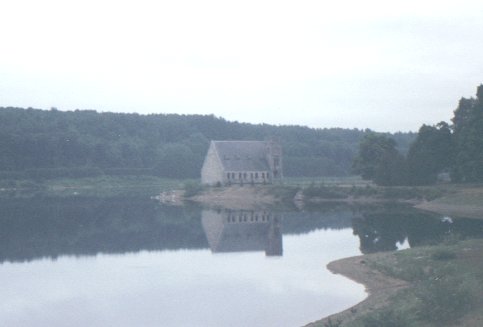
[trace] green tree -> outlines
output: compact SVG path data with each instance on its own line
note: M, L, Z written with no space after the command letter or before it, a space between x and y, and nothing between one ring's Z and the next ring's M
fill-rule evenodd
M472 98L468 99L462 98L459 103L458 107L454 112L453 124L454 132L454 163L452 171L452 177L455 181L470 182L479 182L483 181L483 84L477 88L477 98Z
M449 169L452 163L452 134L449 126L446 122L441 122L435 126L431 126L423 125L419 130L418 136L411 146L407 156L408 175L408 179L411 184L420 185L432 184L436 182L438 174Z
M198 177L210 140L265 140L277 137L283 148L285 176L342 176L350 174L352 161L358 150L358 146L363 136L371 131L354 129L330 128L317 129L300 126L277 126L265 124L253 124L233 122L211 115L154 114L148 115L113 113L99 113L93 110L59 111L0 107L0 172L21 173L27 170L44 169L61 172L65 170L103 172L107 174L130 174L134 172L155 173L161 176ZM397 133L389 136L396 138L401 153L406 153L407 145L416 137L409 133Z
M400 185L404 183L406 171L404 158L396 149L396 142L392 139L382 134L370 133L365 136L360 143L359 152L353 163L353 171L361 175L363 179L372 180L377 184L382 185Z
M173 178L192 178L198 176L200 167L198 167L196 163L196 157L188 146L176 143L174 144L169 144L163 147L161 155L157 165L154 169L159 176Z

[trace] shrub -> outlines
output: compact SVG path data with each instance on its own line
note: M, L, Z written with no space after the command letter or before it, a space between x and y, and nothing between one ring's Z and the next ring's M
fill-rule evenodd
M343 199L348 197L346 196L348 196L346 192L340 188L336 187L332 187L320 186L310 185L310 186L304 189L303 192L304 196L311 197L319 197L327 199Z
M185 193L185 197L191 197L196 195L200 193L203 189L202 185L200 183L194 182L186 182L184 186Z

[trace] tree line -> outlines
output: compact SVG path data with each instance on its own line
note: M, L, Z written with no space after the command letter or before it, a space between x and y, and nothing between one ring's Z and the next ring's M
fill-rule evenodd
M353 171L364 178L369 179L380 185L427 185L436 183L440 178L457 182L483 182L483 84L477 88L476 98L461 98L450 124L442 122L432 126L424 125L420 128L416 138L409 148L407 155L403 155L397 150L395 141L387 136L370 132L364 136L360 144L358 154L353 161Z
M102 174L117 175L153 175L172 178L198 178L210 140L262 140L275 139L281 143L284 153L284 175L289 176L343 176L351 174L352 162L357 153L359 144L365 135L371 134L370 130L332 128L316 129L300 126L280 126L231 122L213 115L152 114L148 115L115 113L101 113L91 110L59 111L54 108L47 110L0 107L0 178L41 178L97 176ZM385 134L398 142L398 151L406 153L415 136L411 133Z

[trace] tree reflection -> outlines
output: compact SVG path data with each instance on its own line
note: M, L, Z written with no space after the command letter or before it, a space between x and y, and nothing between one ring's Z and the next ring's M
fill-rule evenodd
M353 233L359 237L360 241L360 249L362 253L370 253L382 251L391 251L397 249L397 245L405 242L406 240L411 247L423 245L437 244L451 237L463 238L468 237L483 237L483 221L479 220L465 219L452 219L435 214L425 213L409 207L395 205L397 206L386 206L367 208L361 210L362 216L358 218L354 218L352 222Z

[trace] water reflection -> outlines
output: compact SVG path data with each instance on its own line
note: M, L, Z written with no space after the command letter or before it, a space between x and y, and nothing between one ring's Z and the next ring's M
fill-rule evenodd
M267 256L282 256L283 252L283 246L281 229L282 219L282 214L263 210L256 211L230 210L227 209L223 210L203 210L202 215L202 225L206 235L210 248L213 253L224 252L235 252L264 251Z
M5 282L1 292L5 300L0 309L0 321L7 326L134 326L299 326L341 310L365 298L364 287L325 270L327 262L358 254L357 241L350 229L352 211L333 208L325 211L296 212L264 211L203 211L198 207L167 207L151 200L122 198L44 198L16 199L0 202L0 280ZM254 251L263 251L269 256L277 256L277 260L269 260ZM211 252L225 252L216 256Z
M282 235L304 234L317 230L337 230L352 229L354 235L358 237L361 253L395 250L401 242L413 246L437 243L450 237L483 237L483 220L457 219L446 219L439 215L429 214L404 206L392 205L380 206L351 207L338 204L327 204L321 207L307 209L303 211L247 210L236 211L223 209L213 211L194 206L176 207L164 206L149 199L120 197L99 199L89 197L55 198L38 197L29 199L0 199L0 262L11 261L27 261L45 257L54 258L64 255L82 256L103 253L119 253L183 249L211 249L212 253L251 251L263 251L268 256L282 256L284 252Z
M444 219L404 207L389 206L360 208L329 204L303 211L203 210L199 207L167 207L147 199L118 197L114 198L52 198L40 197L27 200L18 199L0 200L0 280L4 281L2 293L5 300L0 309L0 322L10 326L103 326L107 324L118 326L148 325L165 326L299 326L346 308L365 298L364 288L338 275L332 274L324 268L331 261L368 252L395 249L397 242L406 241L412 246L439 241L456 234L462 237L483 235L483 221ZM277 260L267 260L262 254L277 256Z
M362 253L368 253L397 250L398 245L407 241L410 247L425 245L436 244L449 239L455 239L471 237L483 237L483 220L469 219L453 219L435 214L424 213L406 206L393 205L389 206L367 207L361 210L361 216L353 219L352 222L353 233L359 237L360 241L360 249Z
M120 253L137 252L145 250L193 249L208 248L207 242L201 226L201 212L199 207L165 207L149 199L115 198L58 198L38 197L40 198L0 200L0 262L9 261L26 261L44 257L56 258L62 255L95 255L99 253Z

